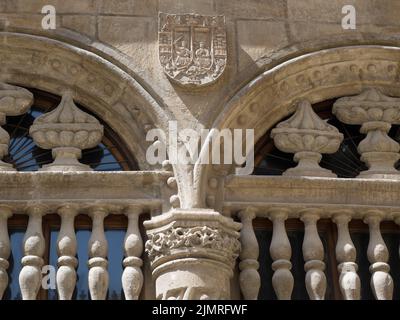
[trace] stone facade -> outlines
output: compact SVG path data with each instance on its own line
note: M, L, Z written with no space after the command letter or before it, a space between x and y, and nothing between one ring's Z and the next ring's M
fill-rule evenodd
M24 241L20 286L23 299L35 299L38 293L45 249L41 220L46 214L57 213L62 219L57 243L58 257L57 290L60 299L71 299L76 280L76 243L74 219L78 213L87 215L93 220L92 235L89 241L88 281L92 299L105 299L108 285L108 245L104 233L104 219L110 214L125 215L128 219L124 248L122 284L126 299L257 299L260 287L259 248L252 223L258 217L268 218L274 224L270 250L273 274L272 283L277 299L291 299L294 284L291 259L292 251L285 227L287 218L300 219L304 225L303 251L306 289L310 299L324 299L327 285L325 273L324 248L318 233L318 219L331 219L338 227L336 253L341 294L344 299L359 299L361 284L357 272L356 251L347 226L352 219L364 219L371 235L368 250L372 289L377 299L392 299L393 285L386 246L379 229L381 220L400 222L398 170L393 167L399 157L399 144L387 135L390 127L399 124L400 70L400 3L395 0L274 0L270 1L248 0L73 0L1 0L0 5L0 124L4 126L7 116L25 113L34 102L29 87L62 96L61 102L55 110L39 117L30 128L30 134L38 146L52 150L54 161L37 172L15 172L9 164L0 160L0 297L7 286L10 249L7 221L12 215L28 215L29 222ZM176 121L179 128L254 129L256 143L269 131L278 149L293 154L298 166L277 177L236 175L234 165L175 164L168 161L153 165L146 160L146 151L153 142L146 141L146 133L155 128L168 132L170 121ZM361 159L369 168L354 179L340 179L320 164L322 154L336 153L343 140L343 134L335 127L321 120L311 105L338 97L332 111L342 123L360 125L365 138L358 146ZM82 105L109 126L136 160L140 170L136 172L93 172L79 161L83 150L97 145L103 137L103 126L92 116L78 108L76 104ZM356 8L356 30L342 29L342 6L351 4ZM42 29L42 7L51 4L56 8L56 29ZM8 154L9 135L0 128L0 159ZM139 216L147 212L151 218L144 223L145 234L140 235ZM207 150L207 139L199 150ZM179 149L185 148L183 141L178 141ZM155 142L168 146L169 140Z

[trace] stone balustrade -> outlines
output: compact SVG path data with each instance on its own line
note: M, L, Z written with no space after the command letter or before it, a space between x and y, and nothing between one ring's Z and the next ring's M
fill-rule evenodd
M364 212L364 222L369 229L369 244L365 251L366 256L371 264L369 268L371 274L370 282L362 283L358 274L357 253L349 228L349 223L355 216L358 221L360 217L355 210L345 209L316 208L303 206L270 206L264 205L248 206L230 203L225 209L232 213L237 211L237 216L243 225L240 238L242 246L240 267L240 288L244 299L257 299L261 285L260 277L257 271L259 264L258 258L259 252L259 246L252 223L255 218L267 218L273 222L272 229L272 236L269 253L273 261L272 265L267 267L273 269L272 284L277 300L291 300L294 286L299 285L294 283L293 274L289 271L292 267L291 256L291 243L288 238L285 226L285 219L298 219L304 223L304 238L302 246L305 273L304 284L310 300L324 300L327 287L327 278L325 274L327 261L324 252L326 248L321 241L317 223L321 216L330 217L337 228L336 255L338 278L332 281L338 281L342 300L361 300L361 286L370 286L376 300L389 300L393 299L394 281L390 274L389 253L380 229L380 223L384 220L390 220L399 224L400 216L396 214L388 216L381 210L368 210Z
M389 252L381 233L380 226L383 219L399 223L398 210L398 198L395 194L399 191L398 177L400 172L395 166L400 157L399 150L399 143L387 135L392 126L400 123L400 98L387 96L378 88L365 88L359 95L339 98L333 105L332 113L344 124L361 125L360 133L367 135L358 145L361 160L368 166L368 170L361 172L356 179L341 182L333 173L319 165L323 153L337 153L344 136L338 129L319 117L313 110L310 102L303 99L297 103L294 114L280 123L270 132L276 147L281 151L294 154L294 159L298 165L283 172L283 177L228 177L225 184L225 195L224 211L236 212L243 225L241 233L242 248L240 267L242 279L247 274L246 281L239 281L244 299L257 299L260 283L257 271L259 264L257 260L259 248L251 223L257 217L269 218L273 223L273 231L270 248L273 272L272 283L277 299L290 299L293 289L293 277L291 273L291 244L288 239L285 228L285 220L289 217L301 220L304 225L304 236L302 247L304 261L305 287L310 299L315 300L325 299L327 286L325 249L319 234L318 221L322 218L331 219L337 227L336 255L337 267L339 275L338 280L342 298L348 300L357 300L361 298L361 284L358 273L357 252L349 230L349 222L354 219L363 220L369 229L369 241L367 255L370 265L371 280L370 285L374 297L379 300L390 300L393 296L393 279L390 274Z
M56 211L61 218L61 224L56 245L58 257L58 265L56 280L58 299L63 300L71 300L77 281L76 269L78 265L77 255L77 246L84 244L77 243L74 226L75 217L79 214L89 215L92 220L92 229L91 236L87 244L89 252L88 270L88 286L92 300L105 300L107 296L108 284L108 248L105 236L104 219L108 214L122 214L128 216L128 222L125 239L121 245L125 252L125 257L121 263L125 267L122 276L121 281L126 300L138 300L143 284L142 260L143 242L139 229L139 215L155 208L149 206L132 203L124 206L116 213L104 205L83 206L76 203L63 203ZM21 261L22 267L19 276L19 284L23 300L34 300L38 298L38 294L42 284L42 268L44 264L44 255L46 248L42 227L42 218L53 211L46 206L39 203L28 206L24 213L30 218L23 241L23 257ZM0 300L8 284L7 268L9 267L10 243L7 224L8 218L13 215L13 207L1 205L0 213Z
M355 218L359 221L360 217L356 210L346 209L315 208L304 206L263 206L259 204L254 206L244 206L239 210L230 208L231 213L235 212L242 225L239 240L241 244L239 259L239 283L244 299L257 299L261 284L259 270L259 244L253 228L253 221L257 218L268 218L272 223L272 235L269 251L272 261L269 267L273 270L272 285L278 300L290 300L296 286L292 272L292 245L285 226L287 219L296 218L303 222L304 228L303 252L305 276L304 283L310 299L324 300L327 287L325 248L319 235L318 219L330 217L337 228L336 254L337 268L339 275L338 282L343 300L357 300L361 298L361 287L369 284L376 299L383 300L392 299L394 283L390 274L389 253L380 230L380 223L385 220L400 221L400 215L395 213L388 215L383 210L366 210L362 217L369 230L369 246L365 249L370 263L371 283L361 283L358 273L357 253L349 228L349 222ZM152 209L149 206L132 203L123 206L116 212L104 205L83 205L65 202L59 205L55 212L61 217L60 231L56 243L58 257L57 284L58 299L63 300L70 300L76 285L77 245L74 226L75 217L79 214L90 215L92 222L92 234L89 241L88 282L92 300L106 300L108 285L108 253L107 242L104 236L104 218L111 214L125 215L128 219L125 237L120 246L124 248L125 256L121 262L124 268L120 282L127 300L138 299L144 282L142 254L144 245L139 229L139 215ZM216 227L221 223L229 223L227 219L215 213L206 218L216 220L215 227L211 228L206 226L180 227L173 229L156 229L154 224L168 223L182 219L195 219L192 213L182 214L174 219L168 215L146 225L150 229L149 240L145 247L153 265L155 278L160 283L156 290L161 290L159 298L166 299L178 296L182 298L212 298L211 293L220 298L228 298L227 292L221 297L217 288L188 288L180 294L168 281L175 267L179 270L184 267L186 271L199 277L205 275L201 267L203 257L210 257L204 260L206 268L226 268L227 275L216 281L227 286L229 278L228 267L236 257L237 247L234 233L229 236L227 227ZM32 300L37 298L42 279L41 268L44 264L45 243L42 228L42 218L53 211L47 206L40 203L32 203L23 213L28 216L29 221L23 241L23 257L21 261L22 267L19 277L19 282L23 299ZM0 210L0 264L0 291L2 295L8 284L7 269L9 264L10 242L7 230L7 221L14 213L12 206L1 205ZM181 247L180 237L192 241L185 247ZM189 253L200 257L195 259L190 257L180 260ZM200 243L195 242L201 234L204 242ZM172 247L165 246L164 242L169 243ZM209 242L208 238L218 242ZM236 225L228 226L237 229ZM163 232L162 235L152 232ZM23 214L17 210L17 215ZM216 259L212 264L210 259Z

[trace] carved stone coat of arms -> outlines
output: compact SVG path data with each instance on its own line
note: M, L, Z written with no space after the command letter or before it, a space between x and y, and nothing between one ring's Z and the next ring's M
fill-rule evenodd
M225 16L206 16L195 14L185 14L179 15L173 14L159 13L159 55L161 64L169 78L183 85L205 85L214 82L224 71L226 64L227 56L226 41Z

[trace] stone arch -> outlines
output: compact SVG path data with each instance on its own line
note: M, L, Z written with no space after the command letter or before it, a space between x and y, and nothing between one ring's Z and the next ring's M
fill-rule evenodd
M129 74L103 57L74 45L45 37L18 33L2 32L0 38L2 45L0 51L0 73L1 81L21 86L35 88L59 95L66 89L73 90L75 100L100 117L113 129L137 160L140 169L151 169L145 157L148 144L145 141L146 132L153 127L163 127L170 117L162 106L153 97L150 93Z
M312 103L317 103L329 99L342 96L359 94L366 87L374 86L380 88L386 95L400 96L400 48L396 47L369 45L363 46L351 46L322 50L302 55L282 63L262 73L242 88L230 99L214 122L212 127L218 129L228 128L255 129L255 143L263 136L268 129L280 120L293 112L298 100L307 99ZM194 201L195 205L201 207L206 206L207 190L210 179L214 178L211 165L196 165L194 174L195 178L195 189Z

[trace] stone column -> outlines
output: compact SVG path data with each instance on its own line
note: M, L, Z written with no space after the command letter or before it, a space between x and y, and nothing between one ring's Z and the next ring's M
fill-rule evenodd
M155 281L156 293L156 298L161 300L173 300L177 299L188 300L230 299L230 279L233 274L233 269L240 250L239 231L241 224L233 221L212 210L206 209L175 209L167 213L153 218L149 221L144 222L148 237L145 247L146 252L150 259L153 277Z

